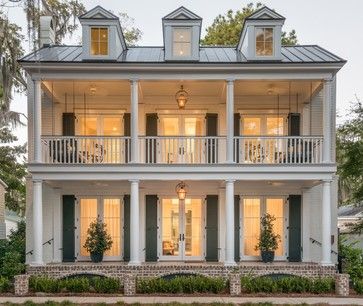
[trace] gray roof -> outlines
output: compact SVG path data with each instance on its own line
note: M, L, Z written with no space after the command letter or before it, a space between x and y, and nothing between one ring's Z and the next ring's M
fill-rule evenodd
M109 60L102 60L98 59L92 60L82 61L82 46L76 46L54 45L56 46L45 47L22 58L19 62L43 62L54 63L59 62L66 63L89 62L109 62ZM333 63L346 62L343 59L316 45L298 45L296 46L282 46L282 63ZM200 47L200 58L199 63L216 64L220 63L229 64L257 63L257 61L248 61L242 53L237 51L235 47ZM119 63L167 63L164 59L164 48L160 46L156 47L130 47L121 54L116 61ZM258 61L258 63L264 63L272 61Z
M356 217L363 216L363 205L358 206L354 205L348 205L346 206L342 206L338 208L338 217Z

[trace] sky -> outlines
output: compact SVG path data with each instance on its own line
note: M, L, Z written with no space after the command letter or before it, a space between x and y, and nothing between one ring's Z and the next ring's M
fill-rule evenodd
M342 123L347 116L351 103L357 97L363 99L363 84L362 80L363 60L363 38L361 30L363 29L363 0L259 0L264 4L282 15L286 18L284 31L296 30L299 44L317 44L348 61L338 74L337 79L337 95L338 123ZM202 36L204 36L206 27L211 24L217 15L226 13L229 9L238 10L251 1L239 0L143 0L123 1L109 0L105 1L89 0L78 0L83 2L87 10L99 5L114 12L124 12L135 19L135 24L143 33L142 38L138 45L162 45L162 37L161 18L181 5L186 7L203 18L203 25ZM26 28L25 15L21 8L7 8L9 19L23 28L26 35ZM11 109L22 112L26 109L26 97L16 94ZM25 127L16 130L20 142L25 142L27 138ZM80 41L80 31L70 38L66 41L74 44ZM24 41L24 47L27 48L28 43Z

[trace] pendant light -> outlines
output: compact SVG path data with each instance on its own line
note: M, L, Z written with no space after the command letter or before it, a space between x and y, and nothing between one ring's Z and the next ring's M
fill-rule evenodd
M181 85L180 90L176 92L175 97L176 100L178 105L179 109L184 109L186 104L188 100L189 95L187 91L185 91L183 85Z
M187 192L186 187L187 189L187 185L182 181L176 185L175 190L177 194L179 200L185 200Z

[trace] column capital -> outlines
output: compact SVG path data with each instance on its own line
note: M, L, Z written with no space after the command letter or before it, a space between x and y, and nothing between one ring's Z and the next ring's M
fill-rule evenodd
M333 179L324 179L320 181L324 184L331 183L333 182Z
M226 80L227 84L233 84L235 80L235 78L227 78Z
M42 81L42 80L41 76L35 75L34 74L31 78L32 81L35 82L40 81L38 82Z
M131 84L138 83L139 79L140 78L135 78L137 77L133 78L130 78L129 80Z
M141 181L138 179L132 179L128 181L131 183L138 183Z
M225 180L226 185L228 183L233 183L237 180L233 179L229 179Z
M324 78L323 80L324 84L330 84L334 81L334 77L329 77L331 78Z
M32 179L32 182L35 183L41 183L44 181L41 179Z

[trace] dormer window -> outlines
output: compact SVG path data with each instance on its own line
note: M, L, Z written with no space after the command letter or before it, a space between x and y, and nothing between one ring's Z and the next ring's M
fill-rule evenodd
M191 28L174 28L173 31L173 56L176 57L190 57L191 55L191 38L192 34L191 32Z
M108 28L102 27L92 27L91 30L91 55L101 55L103 56L108 55Z
M256 40L256 56L273 56L274 43L273 40L273 28L261 27L256 27L256 36L255 34Z

